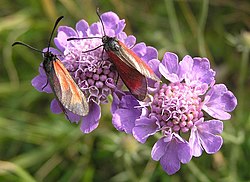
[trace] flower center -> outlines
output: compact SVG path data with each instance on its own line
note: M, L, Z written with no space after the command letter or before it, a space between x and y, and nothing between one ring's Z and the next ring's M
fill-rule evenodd
M151 106L151 110L150 117L156 117L159 121L160 127L161 125L162 130L167 130L171 128L173 132L181 132L185 133L189 131L189 130L194 124L198 120L203 116L201 109L201 100L195 92L193 87L188 86L184 83L170 83L169 85L163 84L159 90L154 96L153 101Z

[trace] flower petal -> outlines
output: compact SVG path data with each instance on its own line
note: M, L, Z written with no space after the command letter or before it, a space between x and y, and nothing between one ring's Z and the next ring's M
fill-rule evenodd
M189 72L186 72L185 76L185 80L187 84L188 83L192 85L201 85L205 83L205 84L209 85L214 82L214 80L215 72L211 69L210 68L210 63L208 59L207 58L203 58L195 57L197 58L193 58L193 62L192 69L189 69Z
M52 90L49 83L48 84L48 80L43 68L41 67L39 67L39 70L40 74L34 78L33 78L31 82L32 86L40 92L52 93Z
M59 104L57 100L55 99L54 98L51 102L50 108L53 113L58 114L62 113L62 109L61 109Z
M107 35L113 37L120 33L124 29L125 25L125 20L120 20L118 16L115 13L111 12L106 12L101 15L101 18L104 23L106 32ZM113 31L110 31L111 30Z
M76 26L76 30L78 34L79 37L86 37L87 35L87 31L89 27L88 23L84 20L81 20L77 22Z
M135 107L139 105L138 101L130 94L131 95L125 95L125 93L121 92L117 90L117 91L113 93L113 101L111 109L111 111L113 115L112 122L115 128L120 131L124 131L127 133L131 134L134 126L135 121L141 114L141 110L142 109Z
M162 64L165 66L169 73L175 73L177 74L179 70L178 56L175 54L170 52L166 52L162 61Z
M145 55L147 49L146 48L146 44L142 42L137 44L132 48L132 52L133 50L140 58L144 55Z
M201 141L201 143L202 145L205 150L208 154L213 154L217 152L221 147L223 142L223 140L221 136L218 136L207 132L203 132L199 134Z
M191 131L191 135L189 141L190 145L192 149L192 155L196 157L199 157L202 153L203 147L207 153L210 154L216 153L221 147L223 142L223 140L221 136L217 136L223 131L223 122L216 120L203 121L203 119L202 119L196 123L195 124Z
M168 156L167 154L163 155L162 159L161 157L160 163L164 171L169 175L171 175L177 172L180 168L180 161L178 159L177 155L173 155L175 154L171 152L177 152L174 150L170 150L171 149L173 148L170 148L169 151L168 152Z
M153 71L160 80L161 77L161 73L160 75L159 69L160 61L157 59L153 59L149 61L148 64ZM148 79L148 86L153 88L154 86L155 88L155 83L157 82L151 79ZM149 87L148 89L150 89Z
M119 131L123 131L129 134L132 134L132 130L135 124L135 120L140 116L140 110L136 109L131 110L127 109L119 109L113 114L112 121L112 122L115 128Z
M137 140L142 143L145 143L148 137L155 134L158 130L159 132L159 126L155 123L157 122L156 118L151 118L143 117L141 118L136 120L135 123L135 127L133 129L133 135L136 139Z
M170 52L166 52L162 61L162 63L160 63L159 68L160 73L168 80L174 83L176 82L180 82L181 80L180 76L179 78L179 73L180 69L179 67L178 58L176 54Z
M119 99L121 98L125 95L124 92L119 91L121 90L116 90L115 92L114 90L112 97L113 95L113 101L111 107L111 111L112 115L118 108L119 110L119 105L121 100Z
M184 164L189 162L191 159L192 158L191 149L188 143L189 142L184 141L186 142L181 142L181 144L178 140L177 143L180 146L178 146L180 150L178 150L178 158L180 161L180 162Z
M157 59L158 57L158 52L157 51L154 47L148 46L146 48L146 54L145 54L140 58L142 59L147 63L149 61L153 59Z
M136 41L136 38L134 36L131 35L127 36L128 37L124 40L124 44L129 48L130 48L135 45Z
M209 132L216 135L219 134L221 134L223 130L223 122L219 120L208 120L210 121L201 122L197 122L196 125L198 127L199 131Z
M79 119L80 121L81 116L75 114L71 112L65 108L66 112L67 113L64 113L66 118L69 120L70 120L70 122L74 123L78 123ZM51 102L50 108L53 113L58 114L62 113L62 110L57 99L53 99Z
M166 143L164 142L164 138L162 138L158 140L154 145L151 152L152 159L156 161L159 161L161 158L165 153L165 147Z
M192 157L191 153L191 149L189 145L185 140L179 138L181 137L176 135L178 134L169 134L172 135L172 138L169 138L169 135L167 140L166 141L164 137L157 141L157 142L154 146L151 153L153 159L156 160L160 160L160 163L164 170L170 175L171 175L177 172L180 168L180 162L184 163L188 163L191 159Z
M59 31L57 35L58 36L54 38L54 42L57 48L62 52L64 52L65 49L68 43L67 41L68 37L69 36L65 35L67 34L61 31Z
M89 133L98 127L100 118L101 116L100 106L94 102L91 102L90 104L89 111L88 115L84 116L82 120L81 127L81 131L84 133Z
M77 35L76 31L72 28L67 26L61 26L58 28L58 32L63 32L69 37L76 37Z
M186 55L179 64L180 64L181 70L180 68L181 74L182 76L186 74L186 73L190 73L192 69L193 65L194 62L192 57L188 55Z
M78 123L81 118L81 116L75 114L67 110L67 111L66 115L67 114L66 118L70 120L71 123Z
M193 128L191 131L190 137L189 139L189 143L192 150L192 155L196 157L198 157L202 155L202 151L203 149L199 139L199 132L198 134L197 129L198 128L194 127Z
M227 90L226 86L223 84L216 84L209 90L205 97L204 105L203 105L202 109L208 113L210 115L215 118L223 120L227 120L230 119L231 115L227 112L230 112L234 110L237 104L237 100L233 93Z

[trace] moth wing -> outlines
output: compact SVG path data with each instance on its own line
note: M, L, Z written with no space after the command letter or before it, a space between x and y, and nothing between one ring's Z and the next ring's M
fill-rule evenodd
M50 82L53 90L57 98L62 105L67 109L75 114L82 116L84 116L88 114L89 110L89 106L86 100L85 96L79 88L69 73L61 62L61 61L57 59L57 60L53 61L53 67L54 73L52 70L50 78L51 80Z
M133 95L139 100L144 100L147 94L147 82L146 77L139 72L139 71L132 67L131 67L122 61L120 59L114 52L108 51L110 52L107 52L109 56L112 60L120 76L124 83L132 94Z
M130 49L126 47L123 43L119 41L120 42L118 42L121 48L119 49L118 54L117 54L124 63L132 67L138 71L143 75L147 77L156 81L160 81L160 80L155 74L151 68L137 55Z

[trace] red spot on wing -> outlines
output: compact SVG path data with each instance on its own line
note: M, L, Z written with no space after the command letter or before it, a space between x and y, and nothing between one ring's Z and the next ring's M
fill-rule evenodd
M147 81L145 76L135 69L129 66L121 60L120 59L115 53L111 51L107 51L107 53L113 62L119 74L119 75L125 84L132 94L133 95L139 100L144 100L147 94Z

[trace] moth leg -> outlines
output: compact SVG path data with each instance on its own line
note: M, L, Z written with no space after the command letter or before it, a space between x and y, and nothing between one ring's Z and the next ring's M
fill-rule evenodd
M120 77L119 78L119 74L116 79L116 86L118 83L118 81Z
M48 84L48 78L46 82L46 83L42 88L43 91L44 89Z
M103 60L104 51L104 47L102 50L102 54L101 55L103 61L104 59Z
M48 78L46 82L46 83L42 88L43 91L44 89L48 84ZM40 65L39 67L43 68L44 67Z

